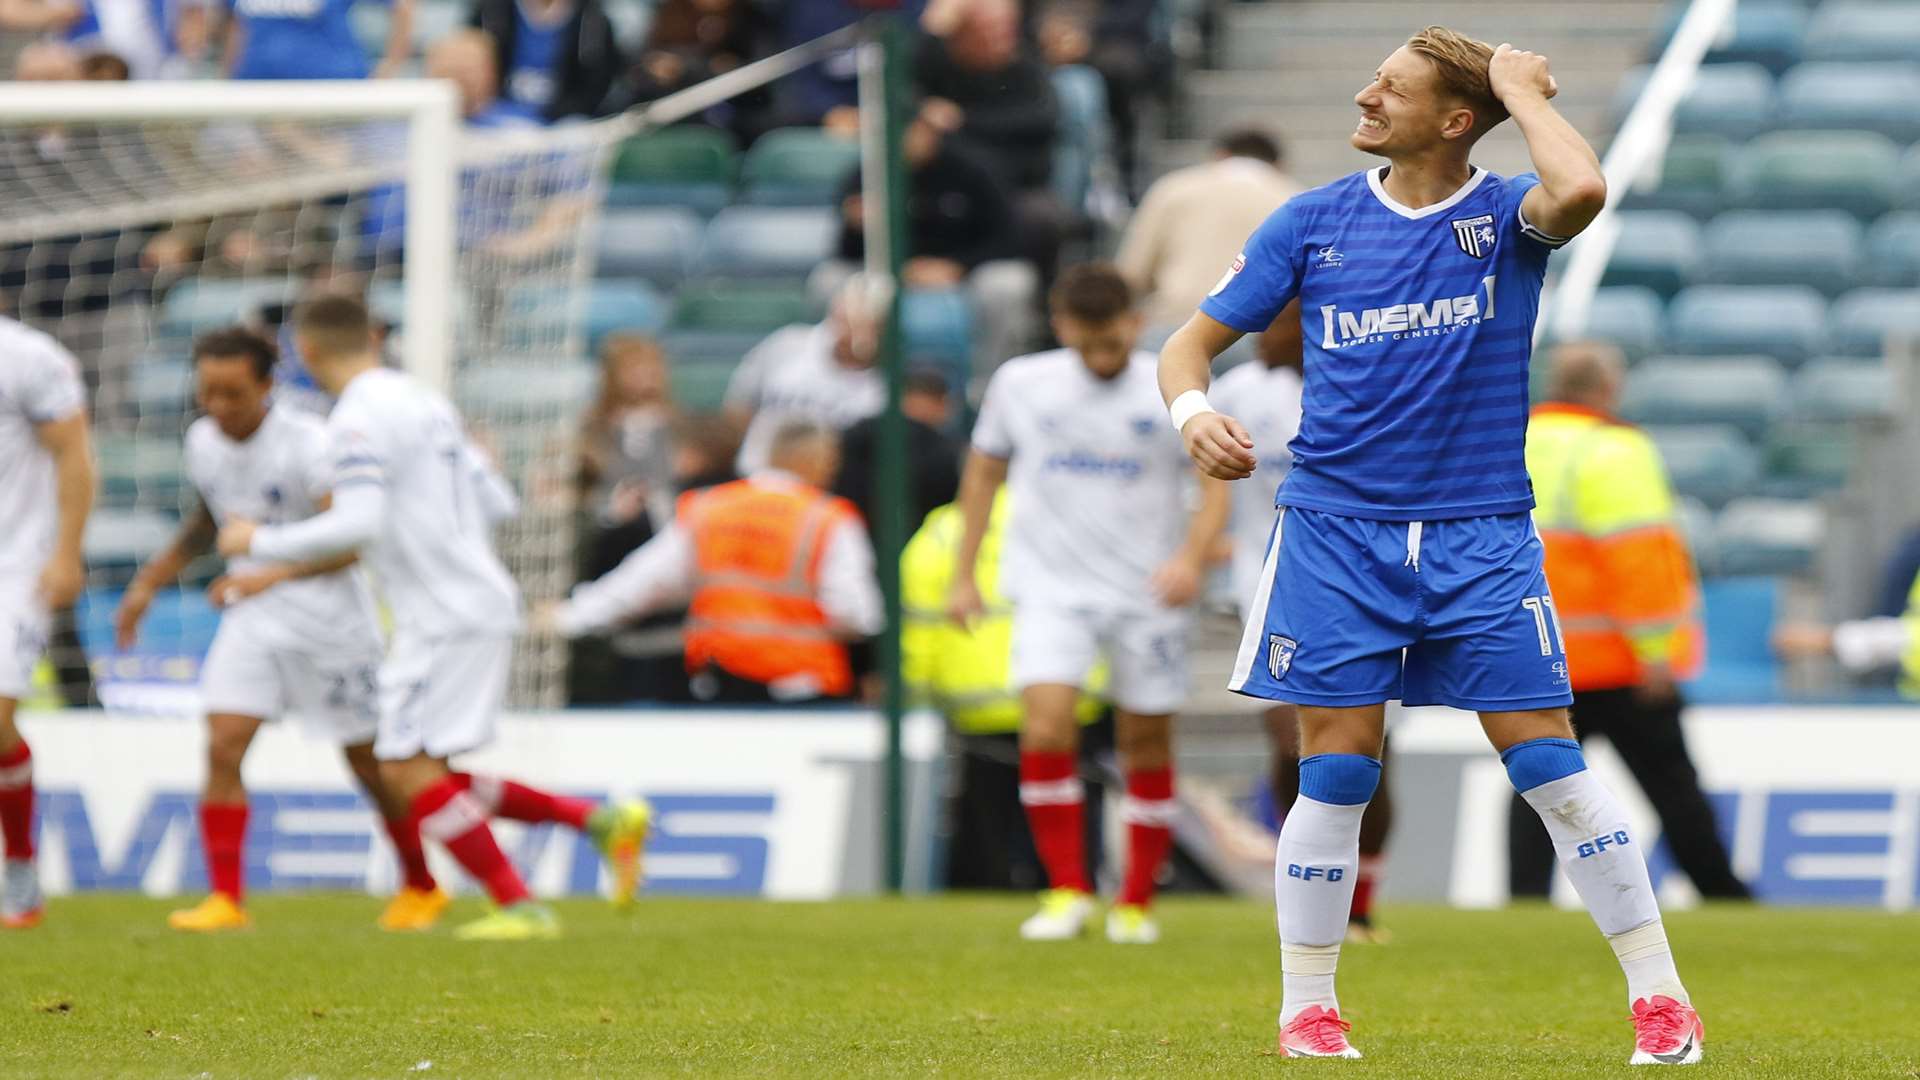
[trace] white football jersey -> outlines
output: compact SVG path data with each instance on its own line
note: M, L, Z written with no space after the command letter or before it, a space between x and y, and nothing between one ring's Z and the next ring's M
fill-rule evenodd
M284 524L312 517L331 488L333 456L323 421L284 404L275 404L257 430L242 442L230 440L210 417L193 422L186 437L186 466L190 479L217 524L239 517L264 525ZM343 571L284 582L229 609L226 618L244 618L276 648L334 650L379 647L378 617L363 573L357 565ZM229 561L230 571L245 571L265 564L262 559L243 557Z
M511 634L520 626L519 590L492 547L489 512L476 481L476 463L458 412L444 396L402 372L379 367L351 380L326 422L333 456L332 488L374 483L385 488L386 511L379 535L362 553L389 605L397 632L433 637Z
M1135 611L1159 607L1147 589L1150 575L1177 551L1186 534L1195 476L1181 439L1172 428L1158 390L1154 355L1134 352L1128 367L1111 381L1095 376L1074 351L1061 349L1008 360L992 375L971 441L977 451L1010 461L1008 481L1011 503L1000 578L1004 592L1014 601L1095 611Z
M32 585L38 578L51 554L58 522L54 457L39 441L38 425L68 418L86 407L85 393L77 363L70 353L51 337L11 319L0 317L0 523L0 589L11 593Z
M841 431L884 410L888 393L884 377L876 368L849 368L838 363L833 356L833 334L825 323L817 326L790 326L774 332L744 357L730 380L725 397L725 406L750 411L754 415L744 436L736 467L744 476L765 468L772 438L785 423L802 420L816 422Z
M1251 477L1229 483L1232 505L1229 533L1233 544L1232 583L1236 601L1243 606L1250 603L1265 554L1276 511L1275 496L1293 461L1288 445L1298 431L1301 418L1302 381L1298 373L1288 367L1268 367L1256 360L1243 362L1225 372L1213 382L1207 396L1213 407L1239 421L1253 439L1257 466Z

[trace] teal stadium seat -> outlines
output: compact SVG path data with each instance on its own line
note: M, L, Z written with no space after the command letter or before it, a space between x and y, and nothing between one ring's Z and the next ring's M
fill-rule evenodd
M1721 510L1716 522L1716 537L1721 570L1728 575L1780 575L1800 573L1809 569L1826 531L1825 515L1817 503L1807 500L1791 500L1756 496L1734 500Z
M143 624L143 632L129 652L136 655L203 658L219 626L220 613L211 606L203 586L197 585L183 588L163 588L156 591ZM88 658L96 662L122 654L116 644L115 615L125 590L119 588L89 588L73 607L77 634Z
M819 128L795 128L772 130L753 144L742 161L742 200L746 203L777 206L835 206L840 188L860 164L860 148L857 140L831 135Z
M964 385L970 369L972 342L972 310L965 294L958 290L911 290L902 297L901 315L904 344L910 362L932 362L943 369L955 385Z
M167 546L178 530L179 520L173 514L147 508L119 508L104 506L95 509L89 516L83 539L83 553L91 582L123 587L130 581L140 565Z
M1077 210L1084 206L1091 185L1094 164L1106 151L1111 140L1105 81L1097 71L1083 64L1053 68L1051 80L1060 108L1059 136L1055 148L1052 184L1054 193L1067 208Z
M1866 232L1866 253L1862 268L1862 279L1869 284L1889 287L1920 286L1920 211L1896 211L1877 220Z
M192 278L175 283L167 292L160 311L159 330L165 336L183 338L254 317L265 306L284 303L297 294L299 283L290 279L260 280L234 280L207 278Z
M1816 290L1806 286L1707 286L1693 286L1679 293L1667 308L1665 345L1671 352L1690 355L1767 355L1793 366L1824 347L1827 302Z
M1634 361L1661 348L1662 304L1660 296L1651 289L1637 286L1615 286L1597 289L1591 302L1585 336L1611 342L1619 346Z
M194 411L194 376L191 363L184 358L185 350L170 350L164 353L147 352L137 358L129 377L128 391L142 426L150 429L156 426L177 427L184 434L185 418Z
M1774 420L1785 412L1787 380L1776 361L1763 356L1715 358L1661 357L1647 359L1631 370L1622 405L1622 414L1637 422L1671 425L1725 423L1737 427L1750 438L1759 436Z
M104 508L144 508L174 510L181 506L186 486L182 441L178 430L162 435L138 435L100 431L93 440L99 479L99 505Z
M537 361L500 358L462 367L453 382L455 403L469 415L483 415L500 424L547 421L557 417L570 421L586 408L597 388L599 373L596 365L582 360Z
M1800 64L1781 79L1776 122L1783 129L1863 130L1880 133L1902 144L1920 139L1920 63L1825 62Z
M681 206L706 216L716 213L730 201L739 159L733 139L723 131L696 125L681 125L636 136L624 142L615 155L607 199L611 206Z
M1677 210L1632 210L1619 213L1620 232L1602 280L1603 286L1642 286L1668 298L1693 281L1698 271L1701 253L1700 228L1691 216Z
M1920 210L1920 144L1916 144L1907 151L1898 164L1898 172L1896 204L1902 208Z
M694 252L698 249L704 224L698 215L683 207L609 208L595 233L597 275L604 277L642 278L661 288L672 288L687 276Z
M1723 505L1729 500L1752 491L1759 479L1761 462L1757 452L1736 426L1722 424L1665 427L1649 426L1647 432L1660 451L1675 492L1681 496L1694 498L1710 506Z
M720 212L710 221L696 265L703 276L724 276L802 279L834 253L840 228L838 211L823 207L770 207L734 206Z
M1804 42L1805 59L1825 61L1920 61L1920 3L1883 0L1841 0L1820 5L1812 17Z
M606 337L613 332L655 333L666 325L668 312L666 300L646 282L638 279L600 279L588 283L581 298L573 286L540 283L518 286L509 293L508 308L513 313L508 348L550 352L566 344L566 333L576 314L575 303L585 304L577 313L582 337L579 346L595 354Z
M1707 64L1757 63L1776 73L1785 70L1800 60L1808 20L1804 8L1797 2L1759 2L1748 0L1737 5L1731 29L1716 37L1706 57ZM1669 15L1650 47L1649 57L1658 57L1678 26L1688 4L1669 5Z
M1699 280L1706 284L1755 285L1808 285L1833 296L1850 288L1859 269L1862 255L1862 227L1852 215L1836 210L1806 211L1731 211L1713 218L1704 231L1704 258Z
M1722 136L1693 135L1675 137L1667 149L1662 162L1658 183L1644 190L1636 187L1625 193L1621 202L1622 209L1669 209L1687 213L1697 218L1707 218L1724 207L1724 189L1732 155L1732 143Z
M732 375L732 365L680 363L677 357L670 369L670 382L675 403L680 408L693 415L718 413L723 405L726 390Z
M1864 218L1878 217L1894 205L1900 163L1898 150L1886 136L1871 132L1778 132L1757 137L1736 153L1727 189L1735 206L1758 209L1842 209Z
M717 407L727 381L740 359L771 332L791 324L813 324L825 315L803 287L752 281L712 281L683 288L676 304L671 324L661 340L668 353L675 392L682 405L698 409L703 403Z
M1794 375L1789 387L1793 416L1800 420L1822 422L1853 422L1894 416L1902 400L1892 370L1878 361L1846 357L1824 357L1810 361Z
M1791 421L1768 430L1762 452L1765 476L1761 490L1769 496L1800 499L1816 497L1844 486L1853 467L1854 449L1853 428L1850 424Z
M1686 686L1689 700L1702 703L1776 703L1781 699L1780 669L1768 639L1776 620L1781 583L1771 577L1726 577L1703 583L1707 660L1703 674Z
M1743 140L1768 129L1772 121L1775 78L1766 67L1751 63L1706 64L1698 69L1693 83L1676 108L1674 115L1674 132L1684 134L1708 134ZM1623 119L1644 89L1652 67L1643 66L1626 73L1613 103L1616 119Z
M1920 290L1866 288L1852 291L1836 300L1829 314L1827 335L1835 352L1852 356L1883 356L1889 337L1900 336L1920 346Z
M1692 554L1697 571L1703 576L1711 576L1718 573L1717 551L1713 529L1714 517L1713 510L1697 498L1683 497L1676 500L1676 514L1689 550Z

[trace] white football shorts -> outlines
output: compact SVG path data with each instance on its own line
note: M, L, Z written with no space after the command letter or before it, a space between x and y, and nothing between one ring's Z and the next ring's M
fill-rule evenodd
M275 645L246 619L231 611L219 626L202 667L200 685L203 707L208 714L231 714L272 720L292 715L310 736L345 747L373 741L378 719L378 672L382 658L379 649L300 650Z
M0 583L0 697L17 701L26 697L30 691L34 671L46 649L49 631L49 612L36 594L37 581L29 580L22 583Z
M1188 639L1190 620L1186 611L1159 609L1129 612L1100 612L1029 603L1014 606L1011 675L1015 689L1044 684L1082 686L1099 657L1104 654L1111 670L1110 698L1118 708L1145 716L1174 713L1186 702L1189 690Z
M374 748L377 759L402 760L422 753L444 759L483 747L493 740L498 713L505 697L513 643L512 636L500 635L430 638L398 634L380 671L379 729Z

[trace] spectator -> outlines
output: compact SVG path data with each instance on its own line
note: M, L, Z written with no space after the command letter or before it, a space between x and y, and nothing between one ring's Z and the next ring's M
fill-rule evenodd
M805 126L819 125L849 136L857 131L857 71L855 47L850 46L815 64L806 66L775 84L781 123ZM776 49L785 49L801 45L851 24L862 12L847 0L785 0L781 7ZM902 0L897 6L901 19L918 20L926 6L926 0Z
M612 26L599 0L476 0L467 24L490 35L495 49L496 95L519 111L547 123L572 116L600 116L625 62Z
M83 81L123 82L131 80L132 76L128 62L117 54L102 51L86 55L80 62L80 76Z
M901 403L907 426L908 511L906 527L909 533L917 528L932 509L952 502L958 495L960 454L956 445L945 433L953 417L951 390L944 375L938 370L922 368L907 372ZM872 511L878 501L875 490L878 472L880 416L872 416L852 424L843 435L842 468L832 490L850 501L866 519L870 534L877 532Z
M143 79L181 76L204 48L207 5L189 0L0 0L0 26L9 30L52 34L78 51L110 53L124 60L131 76Z
M1302 188L1281 169L1281 150L1271 135L1246 129L1226 134L1216 143L1213 161L1168 173L1149 188L1127 229L1115 261L1133 285L1147 294L1145 310L1149 326L1162 327L1183 325L1231 264L1249 235L1280 205Z
M645 43L629 77L638 100L650 101L738 67L770 52L773 28L754 0L664 0L655 12ZM760 87L708 107L700 116L709 124L735 132L746 142L771 125L772 87Z
M498 61L499 49L492 36L485 31L469 29L454 32L433 43L426 52L424 63L426 77L451 81L459 92L462 119L469 127L486 128L523 126L538 122L537 113L529 107L503 98L500 92L502 83Z
M70 46L56 42L37 42L23 47L15 58L13 80L22 82L43 81L76 81L82 78L83 71L80 55Z
M1106 88L1107 109L1114 136L1114 158L1127 192L1132 195L1138 167L1135 145L1138 132L1137 117L1145 98L1164 86L1171 67L1171 50L1154 34L1157 0L1060 0L1047 6L1036 22L1036 35L1043 58L1051 66L1087 65L1099 73Z
M543 612L542 620L569 638L606 628L627 617L688 602L690 615L685 634L685 662L697 700L720 703L790 703L851 697L856 689L847 644L879 633L885 619L871 546L853 506L823 490L838 467L835 433L814 422L785 423L769 441L768 466L739 481L683 496L675 521L603 578L577 587L568 602Z
M675 489L672 435L674 411L670 396L666 356L656 341L640 335L614 334L603 343L600 390L581 423L578 476L579 504L588 516L581 571L582 579L603 575L671 519Z
M840 287L826 321L815 326L793 325L777 330L747 353L733 374L724 398L725 414L745 433L738 460L738 471L747 475L765 467L772 434L784 425L797 420L813 421L839 432L886 407L887 390L883 375L874 368L881 326L873 291L867 278L858 275Z
M1644 433L1615 419L1625 379L1625 357L1609 344L1566 344L1552 351L1548 401L1533 412L1525 452L1539 505L1535 515L1555 610L1549 613L1563 649L1574 700L1573 722L1580 739L1604 733L1654 806L1675 859L1705 898L1747 899L1748 888L1734 875L1685 743L1679 682L1698 672L1703 653L1698 584L1658 449ZM1553 846L1530 806L1515 796L1509 820L1509 875L1513 896L1547 896L1553 872ZM1544 654L1549 625L1540 622Z
M349 14L356 0L234 0L227 24L226 49L228 75L238 80L353 79L393 75L411 58L414 0L381 0L391 4L391 20L383 59L377 69L370 70L366 56L353 31Z
M975 369L985 373L1000 361L1026 351L1036 330L1031 313L1038 298L1039 278L1032 264L1012 257L1018 248L1008 193L991 170L969 152L957 146L923 114L909 123L904 136L904 154L909 171L907 253L903 274L908 287L937 289L967 286L980 330ZM865 216L858 168L848 175L841 194L842 224L838 262L823 268L828 279L851 273L865 256Z
M1021 43L1019 11L1014 0L940 0L929 6L923 24L930 31L915 61L914 72L925 97L921 117L974 152L994 168L1013 193L1015 235L1022 239L1026 253L1048 281L1071 216L1059 203L1050 187L1056 141L1059 137L1059 105L1046 67Z

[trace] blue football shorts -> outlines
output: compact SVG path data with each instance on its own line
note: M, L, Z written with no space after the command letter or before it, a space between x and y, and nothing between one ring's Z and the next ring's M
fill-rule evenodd
M1410 706L1442 705L1475 711L1518 711L1571 705L1565 650L1544 572L1544 550L1529 513L1423 522L1397 522L1354 518L1296 508L1281 508L1273 529L1228 688L1248 696L1314 706L1363 706L1398 699Z

